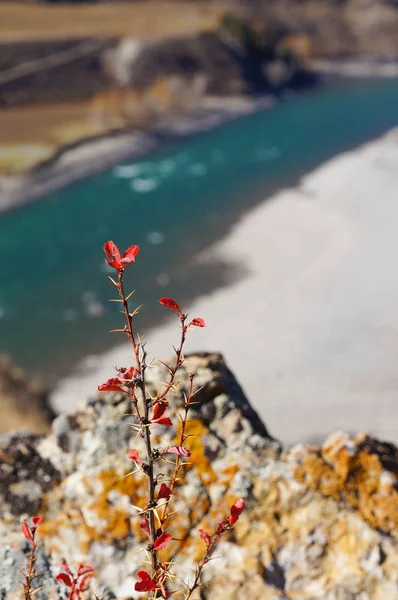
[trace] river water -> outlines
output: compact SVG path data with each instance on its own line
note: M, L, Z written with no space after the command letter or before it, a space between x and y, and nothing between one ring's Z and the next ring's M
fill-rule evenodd
M286 98L274 107L229 123L210 132L177 142L171 142L139 160L125 163L52 194L35 203L0 217L0 351L8 351L20 365L42 374L50 383L64 375L85 356L101 352L122 341L118 334L108 334L108 330L121 325L116 304L107 303L114 293L108 283L102 248L105 241L112 239L122 248L132 244L141 245L141 251L136 264L126 276L129 286L137 287L136 302L145 304L138 323L144 329L160 322L165 311L156 303L159 296L172 294L186 305L194 298L222 286L239 277L239 273L228 271L223 264L203 264L195 259L209 244L224 237L240 216L279 188L294 185L301 176L329 158L377 136L398 123L398 79L340 81L312 92Z

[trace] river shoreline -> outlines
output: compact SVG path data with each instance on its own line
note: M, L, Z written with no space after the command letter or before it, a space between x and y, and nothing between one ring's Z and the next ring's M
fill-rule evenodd
M236 97L220 98L206 98L200 107L190 111L168 115L150 130L145 131L109 133L95 139L83 140L72 147L63 149L54 157L38 168L23 176L7 177L0 177L0 215L33 202L48 194L70 185L84 178L97 174L122 162L140 158L167 142L185 139L191 136L207 132L234 120L274 106L276 102L275 96L268 94L255 98Z
M26 174L14 176L0 176L0 215L36 201L46 195L68 186L80 180L102 172L122 162L140 158L170 141L180 140L214 129L234 120L274 106L278 101L277 95L268 93L257 97L208 97L203 99L201 106L189 111L165 115L154 127L145 131L123 131L111 132L92 139L83 139L72 146L63 148L54 156ZM383 63L365 60L341 61L320 60L314 62L313 77L325 80L333 85L333 78L343 78L398 77L398 62Z
M305 439L323 437L336 428L366 430L388 439L397 439L398 425L391 417L391 408L396 396L394 340L398 334L395 317L398 298L398 281L383 268L398 249L394 231L398 166L398 128L381 138L332 159L301 179L297 187L279 192L243 217L226 239L214 244L199 257L202 262L220 260L243 268L244 276L230 285L200 298L189 307L191 315L205 317L208 327L204 330L194 331L188 341L187 352L205 348L222 352L240 380L255 408L286 444ZM73 410L76 399L94 395L98 384L112 375L112 364L123 365L130 360L131 349L125 344L97 356L87 357L70 376L60 381L52 394L52 404L56 411ZM168 357L177 331L176 322L170 321L148 333L148 348L159 356ZM244 343L236 344L236 322L244 328ZM245 310L244 298L250 298L250 311ZM264 248L273 260L264 260Z

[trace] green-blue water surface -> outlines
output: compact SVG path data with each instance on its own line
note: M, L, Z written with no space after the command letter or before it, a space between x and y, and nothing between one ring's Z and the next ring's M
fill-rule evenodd
M208 133L168 144L147 156L86 179L50 195L35 203L3 215L0 219L0 350L9 352L19 364L41 373L51 382L88 354L101 352L122 339L108 335L108 329L120 326L116 305L106 302L114 293L108 283L102 248L105 241L112 239L122 248L134 243L141 245L141 251L127 278L129 285L137 287L137 303L145 302L145 311L141 319L142 326L153 324L161 318L163 309L156 303L160 295L173 295L183 302L220 285L237 274L230 273L221 265L200 266L194 258L212 242L224 236L240 215L280 187L294 184L300 176L334 155L375 137L398 123L398 79L362 81L346 81L283 101L273 108L236 120Z

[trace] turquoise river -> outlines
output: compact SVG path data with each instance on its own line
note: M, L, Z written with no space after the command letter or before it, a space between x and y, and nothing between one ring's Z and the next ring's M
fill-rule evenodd
M0 216L0 350L10 353L18 364L40 373L49 383L64 375L86 355L99 353L120 342L120 334L108 334L110 329L120 326L116 305L107 302L114 292L108 282L101 246L111 238L122 248L134 243L141 246L141 253L126 278L130 287L137 287L136 303L146 305L139 318L142 329L157 324L165 311L156 301L161 295L172 295L184 303L228 283L240 273L230 273L222 264L204 264L195 259L202 250L226 234L242 214L282 187L295 185L302 175L333 156L371 139L398 124L398 79L340 81L311 92L289 97L272 108L236 120L207 133L168 143L150 154L79 182L26 206Z

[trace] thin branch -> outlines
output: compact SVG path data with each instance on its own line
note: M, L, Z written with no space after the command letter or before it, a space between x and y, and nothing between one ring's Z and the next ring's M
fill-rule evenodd
M176 359L174 365L169 365L168 368L170 376L165 388L158 397L159 402L166 397L170 390L174 385L175 376L178 369L182 366L184 362L183 353L183 348L186 338L187 326L186 328L185 323L187 316L182 313L180 317L181 325L181 334L180 343L178 348L174 348L176 356Z
M182 446L187 437L185 433L188 420L188 412L189 414L191 400L193 396L193 381L194 377L192 373L189 376L189 392L186 398L184 410L184 414L181 419L181 428L179 441L178 445ZM181 457L177 454L174 465L174 470L169 488L170 490L170 496L172 495L178 479L178 474L181 467ZM163 508L161 519L162 526L168 517L167 511L168 505L166 504Z
M34 567L35 557L35 553L37 546L34 540L31 544L31 548L28 571L24 573L25 577L25 582L23 586L24 590L24 600L29 600L33 597L34 591L32 591L32 583L36 576Z
M137 404L135 404L136 411L142 427L142 434L145 441L147 460L147 468L146 472L148 483L148 500L147 509L151 509L155 506L155 488L154 465L151 442L151 436L149 424L149 404L146 397L146 384L145 380L146 360L146 353L140 342L136 343L132 321L137 312L130 313L128 302L128 298L125 294L123 280L123 272L121 269L118 273L118 289L123 305L126 322L126 333L132 345L135 357L138 376L137 386L141 392L142 408L143 416ZM150 536L152 567L155 573L158 570L159 564L157 553L153 548L156 538L156 530L153 511L148 510L148 516Z

